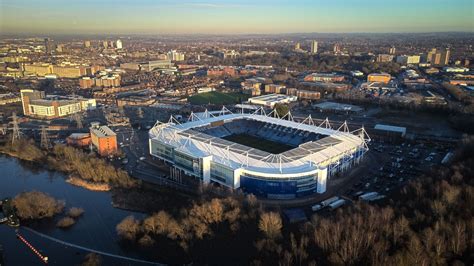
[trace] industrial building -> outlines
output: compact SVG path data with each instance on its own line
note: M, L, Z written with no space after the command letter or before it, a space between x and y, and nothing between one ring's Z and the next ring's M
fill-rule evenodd
M69 145L82 148L90 146L91 142L91 137L90 133L74 133L72 134L66 138L66 143Z
M370 139L363 128L350 133L346 123L333 130L328 120L317 126L310 116L301 122L294 121L290 112L282 118L277 117L276 111L266 114L263 107L251 113L232 113L224 107L219 113L204 112L200 117L192 113L187 123L181 124L172 117L168 123L158 122L149 132L149 149L151 155L173 165L173 167L186 174L200 179L205 183L214 182L230 188L237 189L263 197L277 199L287 199L325 192L327 183L332 175L349 169L360 161L368 148L366 143ZM231 136L243 134L288 146L287 150L280 153L271 153L258 148L248 146L225 139Z
M136 62L124 63L120 64L120 68L124 69L125 70L136 70L136 71L140 70L149 72L155 70L177 70L177 69L173 63L169 60L154 60L156 61L142 62Z
M289 103L297 101L298 98L295 96L291 96L280 94L268 94L270 95L265 95L249 98L248 101L251 104L259 105L267 107L272 108L277 104L289 104Z
M364 110L363 108L355 105L341 103L331 102L320 102L322 103L313 104L312 107L319 110L327 112L328 111L332 112L351 113L355 113L360 112Z
M392 78L390 74L386 73L370 73L367 78L367 82L374 82L385 83L389 83L391 79Z
M91 138L91 142L97 150L98 154L102 156L106 156L115 154L118 150L117 145L117 138L116 133L112 131L109 127L105 126L100 126L98 122L93 122L95 123L91 123L90 132Z
M304 77L304 81L311 82L342 82L346 79L345 78L343 75L339 75L335 73L313 73Z
M63 78L78 78L82 76L90 76L101 70L105 68L102 66L87 66L68 64L56 65L45 63L35 63L33 64L21 64L22 71L24 71L26 75L31 74L38 76L42 76L53 75Z

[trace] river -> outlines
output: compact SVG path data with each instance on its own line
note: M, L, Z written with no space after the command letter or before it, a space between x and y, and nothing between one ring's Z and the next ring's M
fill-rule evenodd
M80 187L73 186L65 182L65 174L51 171L24 163L14 158L0 155L0 198L12 197L21 192L35 190L47 193L57 199L62 199L66 201L66 209L73 207L82 207L85 211L83 216L78 219L76 224L66 230L57 228L54 223L59 219L42 221L29 225L35 230L44 234L66 242L96 250L123 256L144 259L138 254L119 245L115 227L125 216L132 215L140 219L144 214L113 208L111 201L111 194L107 192L98 192L90 191ZM49 265L78 265L88 252L72 247L65 246L27 230L20 228L20 233L35 247L44 255L49 257ZM15 229L5 225L0 225L0 243L3 247L6 265L43 265L40 259L25 245L16 238ZM136 262L102 256L104 265L146 265Z

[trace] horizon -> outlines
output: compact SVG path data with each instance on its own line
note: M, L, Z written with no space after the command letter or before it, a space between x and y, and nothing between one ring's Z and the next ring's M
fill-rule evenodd
M474 31L474 22L473 18L474 4L469 0L457 0L448 2L439 0L398 1L354 0L345 1L337 0L330 2L300 0L292 2L283 0L271 1L266 0L254 1L245 0L237 1L226 0L190 1L177 3L169 0L142 0L134 1L122 0L116 1L108 0L97 3L91 0L80 1L69 1L66 5L58 0L49 0L38 2L26 0L4 0L0 5L1 9L0 28L3 35L16 34L87 35L155 35L259 35L300 34L401 33L420 33L459 32L470 33Z

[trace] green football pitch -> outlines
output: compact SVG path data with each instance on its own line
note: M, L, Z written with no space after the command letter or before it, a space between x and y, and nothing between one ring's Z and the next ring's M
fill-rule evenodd
M236 134L223 137L223 139L253 148L268 152L274 154L278 154L294 148L294 147L289 145L261 138L247 134L243 133L241 134Z
M247 100L249 96L244 94L238 93L226 93L214 91L210 92L202 93L189 97L188 100L191 104L200 105L211 104L220 105L233 104L240 103Z

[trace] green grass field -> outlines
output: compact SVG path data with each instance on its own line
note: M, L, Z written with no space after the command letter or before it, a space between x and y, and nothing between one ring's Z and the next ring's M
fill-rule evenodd
M243 133L244 134L236 134L224 137L223 139L230 141L247 146L253 148L268 152L274 154L278 154L294 148L292 146L284 144L257 137Z
M249 96L244 94L238 93L225 93L214 91L212 92L208 92L195 95L188 98L188 102L192 104L199 105L210 104L221 105L241 103L243 101L247 100Z

